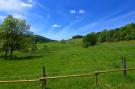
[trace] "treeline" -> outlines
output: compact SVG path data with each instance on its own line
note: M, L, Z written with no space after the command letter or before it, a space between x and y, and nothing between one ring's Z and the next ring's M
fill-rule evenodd
M118 28L109 30L105 30L101 32L93 33L95 32L86 35L83 39L83 46L86 47L95 45L98 41L98 43L109 42L121 41L128 40L134 40L135 38L135 24L134 23L130 23L132 24L129 24L125 26Z
M37 42L43 43L46 42L52 42L57 40L53 40L39 35L34 35L36 43Z
M73 39L79 39L84 37L81 35L76 35L71 38Z
M101 32L97 33L98 37L98 42L108 42L106 41L111 42L117 41L128 40L134 40L135 38L135 24L133 23L131 24L129 24L120 28L115 29L111 30L105 30Z

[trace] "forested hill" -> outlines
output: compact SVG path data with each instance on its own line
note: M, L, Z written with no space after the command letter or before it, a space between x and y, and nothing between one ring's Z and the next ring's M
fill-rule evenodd
M53 40L39 35L35 35L35 38L36 42L50 42L55 41L57 40Z
M100 32L95 33L97 36L97 40L99 43L106 42L120 41L125 40L135 40L135 23L131 23L131 24L126 25L122 27L114 29L112 29L108 30L110 29L104 30ZM87 34L87 36L93 34L91 33L89 34Z

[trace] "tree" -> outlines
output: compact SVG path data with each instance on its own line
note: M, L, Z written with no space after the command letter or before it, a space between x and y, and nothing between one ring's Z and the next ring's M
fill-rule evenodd
M106 38L107 30L102 31L99 35L98 40L99 43L102 43L106 41Z
M106 41L111 42L113 41L114 30L109 30L108 32L107 30L106 37Z
M116 28L114 31L112 38L113 40L111 41L119 41L121 37L120 38L120 33L119 28Z
M94 33L91 33L87 35L83 38L83 47L87 48L87 47L96 45L97 41L97 34L93 32Z
M73 36L72 39L79 39L84 37L81 35L75 35L77 36Z
M0 31L1 35L2 33L1 38L2 41L3 45L2 43L2 48L5 52L5 56L7 57L9 52L10 53L10 57L12 60L13 56L13 52L16 50L18 50L22 48L25 43L25 37L26 37L25 35L29 32L30 26L31 25L29 25L24 21L26 20L20 20L22 19L15 18L11 15L7 16L4 20L5 21L1 24Z

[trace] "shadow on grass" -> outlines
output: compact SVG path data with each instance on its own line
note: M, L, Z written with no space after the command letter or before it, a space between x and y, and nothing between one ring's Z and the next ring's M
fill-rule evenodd
M43 56L41 55L31 55L33 56L29 55L28 56L24 56L20 57L14 56L12 59L9 57L6 58L5 56L0 56L0 59L11 60L29 60L37 58L41 58Z
M47 87L44 89L52 89L48 87Z

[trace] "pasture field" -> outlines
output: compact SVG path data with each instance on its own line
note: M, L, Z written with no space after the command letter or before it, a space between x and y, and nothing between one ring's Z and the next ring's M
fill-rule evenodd
M118 69L122 68L121 63L121 58L122 56L126 57L127 65L128 68L135 68L135 41L124 41L107 43L97 44L96 46L87 48L82 48L82 41L81 39L77 39L75 40L71 40L64 42L57 42L41 43L37 44L38 49L36 52L30 53L16 53L16 55L20 58L17 58L13 60L6 60L1 57L0 60L0 80L7 80L28 79L35 79L41 77L42 71L42 67L45 66L46 68L47 76L57 76L61 75L78 74L89 73L100 70L105 70ZM114 73L110 73L99 75L99 85L95 87L95 77L91 77L71 78L50 80L48 80L47 85L47 89L135 89L135 71L131 71L127 72L127 79L123 80L122 72ZM41 82L35 82L31 83L1 83L0 85L0 89L41 89ZM33 76L26 76L28 75L32 75ZM35 74L40 74L38 75L34 75Z

